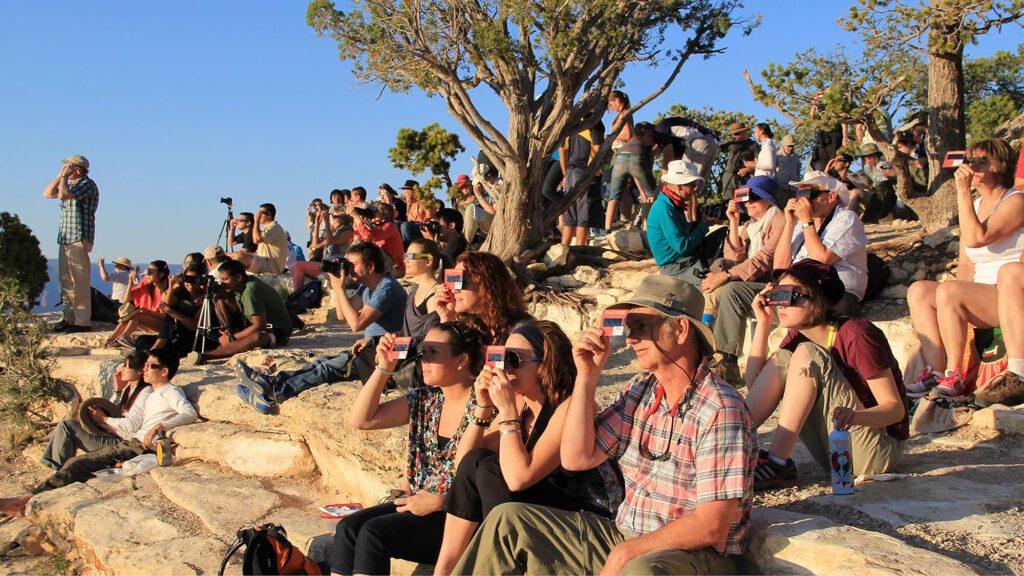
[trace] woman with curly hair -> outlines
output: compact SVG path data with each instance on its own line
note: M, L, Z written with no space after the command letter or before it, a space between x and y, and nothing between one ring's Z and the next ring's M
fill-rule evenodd
M335 574L389 574L391 557L432 565L436 558L445 520L441 505L450 487L459 463L460 438L476 427L491 424L471 416L478 411L473 388L474 378L484 364L484 348L490 341L479 318L468 316L457 322L445 322L429 330L421 344L422 383L404 396L381 402L385 384L398 363L389 356L396 334L386 334L378 343L374 373L359 392L349 412L349 425L362 430L379 430L408 425L406 493L395 500L359 511L345 517L337 526L331 558L331 572Z
M489 361L476 380L476 418L497 420L488 431L476 426L466 431L459 446L460 462L455 479L442 508L447 514L442 544L434 575L450 574L469 543L478 526L494 507L507 502L529 503L570 510L585 510L609 517L621 501L622 489L615 469L607 462L585 472L568 472L561 468L560 446L565 417L576 376L570 341L558 325L548 321L530 321L517 324L505 342L504 368L495 368Z
M515 280L506 266L498 257L486 252L472 252L466 251L457 258L455 268L465 271L462 289L452 290L443 284L437 287L436 306L441 321L451 321L461 314L470 313L478 315L491 330L494 342L503 342L517 323L533 318L526 310L524 299Z

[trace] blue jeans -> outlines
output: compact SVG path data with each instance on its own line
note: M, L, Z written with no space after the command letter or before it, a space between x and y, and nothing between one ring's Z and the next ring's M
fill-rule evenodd
M400 224L400 231L403 241L404 246L407 248L412 241L422 237L421 231L421 227L420 223L407 221Z
M620 198L627 177L635 178L644 189L645 194L652 197L656 194L657 188L652 173L648 170L644 155L625 152L619 152L616 156L613 166L608 191L605 200L612 201Z
M294 372L282 372L272 378L272 383L276 400L280 402L294 397L306 390L328 383L341 382L343 378L345 368L351 356L347 351L336 356L330 357L326 356L322 357Z

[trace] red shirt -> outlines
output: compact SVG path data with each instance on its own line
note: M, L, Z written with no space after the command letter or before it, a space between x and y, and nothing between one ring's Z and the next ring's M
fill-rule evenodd
M137 308L144 310L158 311L162 296L162 290L152 283L149 277L143 279L135 286L130 291L126 301L134 303Z
M363 222L354 228L354 232L357 239L370 242L378 246L392 260L395 269L405 271L404 258L404 245L399 229L391 220L371 229Z
M850 384L863 406L869 408L878 405L866 381L877 376L887 369L891 371L904 406L905 410L903 420L886 428L889 435L900 440L906 440L909 436L910 409L900 369L883 332L869 321L862 319L844 318L839 320L839 325L830 354ZM795 351L798 345L809 340L797 330L790 330L780 345L780 349Z

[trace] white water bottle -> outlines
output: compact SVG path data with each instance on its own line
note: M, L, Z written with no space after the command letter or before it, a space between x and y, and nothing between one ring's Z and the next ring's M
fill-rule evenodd
M849 431L836 429L836 421L833 420L834 431L829 434L829 448L830 454L829 458L832 483L832 495L849 495L855 493L854 482L854 471L852 457L852 441Z

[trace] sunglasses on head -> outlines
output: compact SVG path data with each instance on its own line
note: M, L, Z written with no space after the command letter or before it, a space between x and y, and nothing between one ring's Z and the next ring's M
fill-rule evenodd
M406 252L404 255L404 259L409 260L425 260L433 258L430 254L422 253L418 253Z

